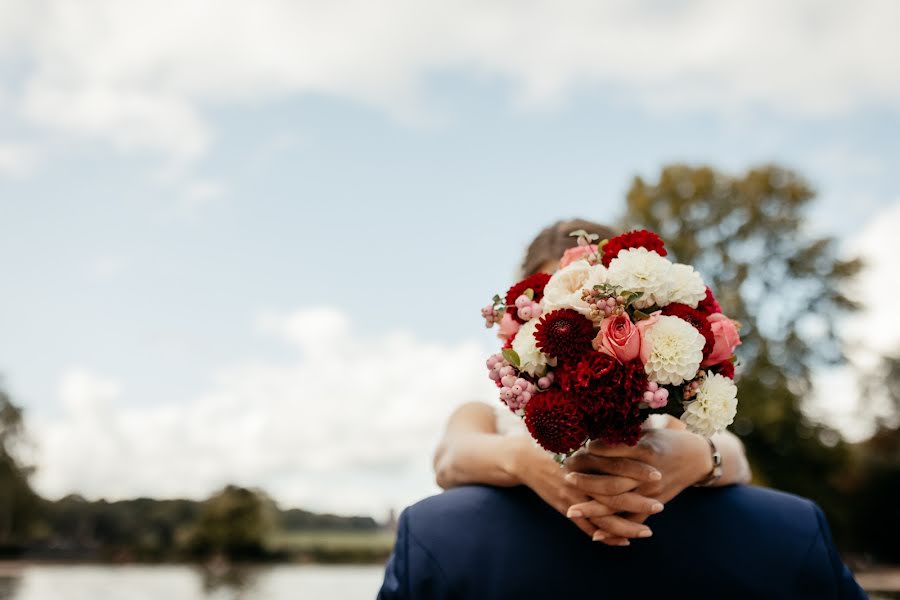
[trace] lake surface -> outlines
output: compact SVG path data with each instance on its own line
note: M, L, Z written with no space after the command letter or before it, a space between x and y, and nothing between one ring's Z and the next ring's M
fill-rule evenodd
M14 563L0 563L0 600L306 600L315 599L338 600L374 600L383 576L383 566L347 566L289 565L247 568L224 576L214 577L200 568L188 566L22 565ZM900 585L900 569L884 573L860 576L860 582L867 588L878 590L897 590ZM870 592L871 600L892 600L900 598L900 591Z
M349 600L374 599L383 577L383 566L345 566L291 565L248 568L225 576L213 577L199 568L184 566L15 565L0 568L0 600L304 600L308 599Z

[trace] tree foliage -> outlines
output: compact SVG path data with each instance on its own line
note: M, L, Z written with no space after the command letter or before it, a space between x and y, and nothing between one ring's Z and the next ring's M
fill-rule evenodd
M260 491L229 485L204 502L194 526L186 535L183 543L190 554L201 556L222 556L232 559L259 558L266 555L266 541L273 528L275 515L275 506L267 496Z
M872 437L854 447L851 467L848 471L848 495L852 497L856 515L854 532L853 549L863 552L870 557L894 563L900 562L900 546L895 542L900 536L900 513L897 509L897 500L900 496L900 352L884 356L875 368L863 374L860 387L864 390L863 397L868 406L876 416L876 432Z
M806 216L815 192L794 172L775 166L765 166L734 177L709 168L677 165L664 168L655 183L636 177L627 196L626 227L646 227L661 233L676 260L692 264L701 272L729 316L740 321L743 345L738 348L740 387L739 417L732 429L743 438L758 481L817 499L836 521L845 521L845 506L836 491L842 487L838 476L847 459L847 447L836 432L807 418L802 410L811 395L813 369L842 362L843 354L836 327L841 316L859 307L847 294L848 286L861 267L860 261L840 258L834 238L812 234Z
M40 500L30 487L29 479L32 469L21 462L17 457L17 451L23 440L23 426L22 409L15 405L4 390L0 388L0 552L14 550L26 542L39 515Z

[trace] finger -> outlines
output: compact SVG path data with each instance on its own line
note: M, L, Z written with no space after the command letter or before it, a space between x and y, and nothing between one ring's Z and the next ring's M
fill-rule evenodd
M627 519L632 521L636 523L643 524L646 520L652 514L646 513L641 513L637 514L630 514L626 516Z
M651 465L635 459L618 457L587 456L577 461L574 470L585 473L599 473L624 477L650 483L660 481L663 473Z
M592 520L592 523L605 533L607 538L615 536L625 538L646 538L652 536L652 530L645 525L636 523L620 516L607 516Z
M599 521L599 517L594 519L587 519L593 524L595 531L592 537L593 541L601 542L606 545L613 546L629 546L631 541L626 538L620 537L608 533L597 527L597 523L594 521Z
M587 519L585 518L573 518L572 520L575 525L583 532L590 537L594 538L593 537L598 530L596 526Z
M568 510L566 516L571 519L586 518L590 519L612 515L617 511L595 500L592 500L572 505Z
M630 546L630 541L626 538L612 536L606 537L600 537L599 540L596 534L593 536L594 541L599 541L606 545L613 546ZM602 530L598 529L598 533Z
M573 472L565 476L566 481L580 490L590 495L612 496L631 491L638 487L639 482L631 478L608 475L596 475Z
M655 514L663 511L663 504L655 499L646 497L633 492L629 492L614 496L599 496L592 501L574 505L569 509L567 516L601 517L620 512Z
M633 446L619 445L607 445L598 440L592 440L587 446L587 450L589 454L595 456L633 458L639 460L645 456L645 450L640 443Z

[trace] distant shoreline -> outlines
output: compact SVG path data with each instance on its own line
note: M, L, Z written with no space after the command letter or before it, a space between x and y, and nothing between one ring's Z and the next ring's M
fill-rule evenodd
M25 570L31 567L131 567L152 568L161 567L185 567L203 570L207 568L206 563L186 561L140 562L118 562L94 560L57 560L27 559L15 560L5 559L0 561L0 577L13 577L21 575ZM301 567L306 566L336 568L371 567L382 567L384 562L358 563L338 563L291 561L278 561L276 562L241 562L231 565L238 569L272 568L285 567Z

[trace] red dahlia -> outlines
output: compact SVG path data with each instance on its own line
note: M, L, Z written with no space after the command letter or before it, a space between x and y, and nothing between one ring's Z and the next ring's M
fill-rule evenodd
M713 366L709 368L713 373L717 373L725 377L727 377L733 380L735 376L735 366L733 362L729 361L726 361Z
M551 276L545 273L536 273L513 285L507 292L505 298L505 303L509 308L507 309L516 321L523 324L525 320L519 318L514 304L516 299L523 294L528 289L532 289L534 294L533 300L539 302L542 298L544 289Z
M603 248L603 253L602 262L604 266L608 267L611 261L616 258L619 252L624 249L642 247L648 250L655 251L661 256L667 255L663 240L655 233L647 230L635 230L609 239Z
M695 327L703 336L706 341L703 351L703 359L708 358L714 347L715 341L714 335L706 314L697 309L694 309L687 305L679 303L673 303L666 306L662 309L662 314L680 318Z
M532 436L542 447L551 452L565 454L577 449L588 437L581 411L571 395L558 391L547 391L534 395L525 406L525 423Z
M699 303L697 308L698 310L707 314L721 313L722 311L721 307L714 296L710 288L706 287L706 297Z
M633 446L639 441L642 431L643 420L636 403L628 410L614 411L616 410L600 411L586 415L586 422L589 434L592 439L596 439L608 445L624 445Z
M585 354L577 363L560 366L556 373L560 387L564 390L579 393L586 389L595 387L603 382L608 374L614 370L619 363L614 357L598 352L592 351Z
M593 323L584 316L572 309L559 309L542 316L536 326L534 335L539 349L546 354L552 357L562 359L573 359L592 349L591 342L594 336Z
M643 365L638 359L623 364L604 354L592 352L572 367L556 370L561 388L569 390L576 398L583 414L589 437L611 444L634 444L639 439L642 420L639 405L643 392L647 389L648 381Z

